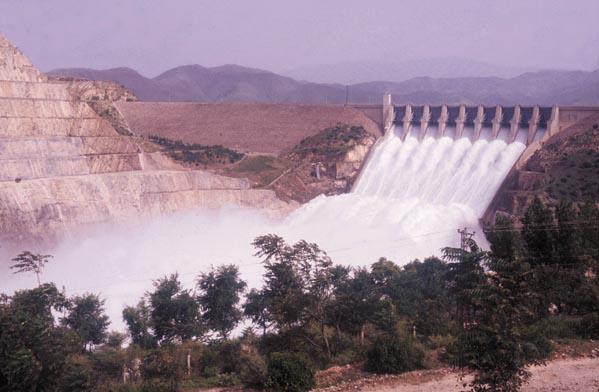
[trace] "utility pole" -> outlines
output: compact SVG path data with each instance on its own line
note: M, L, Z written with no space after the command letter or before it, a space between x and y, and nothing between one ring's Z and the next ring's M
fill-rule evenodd
M469 241L473 236L475 233L474 231L470 231L467 227L462 228L464 229L459 229L457 230L460 235L460 246L462 250L466 250L468 246Z

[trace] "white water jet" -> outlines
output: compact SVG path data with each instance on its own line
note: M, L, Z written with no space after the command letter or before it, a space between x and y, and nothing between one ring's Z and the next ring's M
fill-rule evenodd
M302 239L318 243L337 263L364 266L373 263L380 257L386 257L400 264L438 254L443 246L458 246L459 239L456 229L462 227L478 228L478 239L483 241L478 221L509 171L526 146L519 142L508 144L501 140L477 140L427 137L420 141L410 135L403 141L397 136L401 132L389 132L375 147L353 191L348 194L328 197L320 196L298 209L282 221L271 221L256 211L231 207L215 211L196 211L153 220L133 228L119 227L99 228L92 234L87 233L77 240L67 241L49 252L55 256L46 269L42 278L66 287L68 295L96 291L104 297L113 328L122 329L121 311L125 304L135 304L147 289L151 289L151 280L178 271L185 286L192 289L197 273L227 262L239 265L242 276L252 288L259 285L262 269L259 260L253 256L252 241L258 234L277 233L292 242ZM4 261L0 278L3 293L35 285L35 277L28 275L13 276ZM429 129L429 135L436 135L436 129Z

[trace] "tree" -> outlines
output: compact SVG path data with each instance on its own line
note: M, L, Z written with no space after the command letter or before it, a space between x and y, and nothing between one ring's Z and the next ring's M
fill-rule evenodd
M555 250L554 243L555 245L556 228L551 210L545 207L542 201L536 196L532 203L526 212L522 220L523 225L522 232L522 236L525 242L530 262L534 265L552 264L554 261Z
M446 256L458 265L465 264L463 268L456 268L455 278L453 289L462 308L461 327L457 341L450 351L453 355L457 366L469 368L475 372L474 379L471 385L473 391L518 391L531 374L525 368L530 365L543 363L544 358L548 353L549 343L538 330L532 327L535 319L534 307L538 298L528 284L532 272L530 264L518 260L502 259L481 251L473 240L470 240L468 249L445 249ZM488 271L482 275L483 263ZM472 278L466 281L459 281L468 276Z
M15 263L9 268L17 270L14 273L32 272L35 273L38 282L38 286L41 286L40 276L46 263L53 257L51 255L35 254L29 251L24 251L11 260Z
M258 325L263 330L263 334L266 334L267 329L271 323L272 316L268 314L268 310L266 297L262 291L255 289L251 289L249 293L246 296L246 301L243 306L243 314L247 317L254 323Z
M500 258L514 260L521 252L522 247L519 232L515 229L513 219L503 215L498 215L493 226L486 228L485 233L490 245L490 249L495 256Z
M589 255L597 259L599 256L599 209L594 201L588 201L580 207L578 217L579 223L579 230L581 243L582 253Z
M426 259L422 262L416 260L404 266L399 274L389 286L389 294L397 308L397 312L402 316L407 316L419 334L427 336L434 335L443 335L448 333L450 322L448 315L450 304L446 278L450 268L445 262L437 258L432 257Z
M580 250L580 243L577 224L578 215L576 210L571 202L563 200L562 199L556 209L555 214L557 222L556 249L559 263L565 266L571 266L576 263L579 250Z
M91 351L91 346L99 344L103 342L106 336L107 327L110 324L109 319L105 312L104 306L105 300L100 299L96 294L87 293L80 296L75 296L70 299L70 310L67 316L62 319L63 325L72 328L80 337L85 351L88 347Z
M325 328L327 323L326 309L333 292L332 262L328 255L316 245L302 240L290 247L281 237L274 235L265 235L255 239L253 244L257 249L256 255L264 258L263 263L266 271L264 275L264 285L261 293L269 316L279 329L288 329L294 326L305 326L310 323L315 323L318 327L327 357L331 358L331 350Z
M51 391L58 390L58 383L62 375L67 358L80 350L78 337L70 330L55 324L52 312L61 312L67 307L67 301L63 294L59 292L54 284L43 284L35 289L16 291L12 297L2 296L0 303L0 391Z
M184 290L181 286L177 274L171 275L154 281L154 291L147 294L150 310L150 317L154 335L158 342L170 342L176 339L183 341L202 335L202 326L200 321L199 306L197 302L188 290Z
M150 310L143 298L135 307L131 306L128 306L124 308L122 313L123 319L126 323L133 343L143 348L151 348L156 346L156 340L151 331L151 325Z
M366 323L373 321L380 297L379 293L375 285L372 274L367 270L363 268L352 269L345 267L335 267L333 271L333 283L334 287L333 298L329 305L327 312L329 315L329 322L335 327L338 335L341 331L354 334L359 334L361 344L364 344L364 328Z
M222 339L226 339L231 330L241 321L242 313L238 306L240 300L240 296L245 289L246 283L240 279L238 267L234 265L224 265L203 274L198 277L197 286L201 293L198 297L198 301L203 310L202 317L208 328L219 333Z

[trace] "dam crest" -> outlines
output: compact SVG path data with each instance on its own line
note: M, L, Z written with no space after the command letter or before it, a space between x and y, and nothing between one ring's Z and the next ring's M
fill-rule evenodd
M455 139L467 137L473 142L483 138L487 140L494 140L500 138L508 143L516 141L522 142L528 146L535 141L543 140L552 136L559 131L559 110L558 106L550 107L541 107L537 106L529 107L514 106L510 107L497 106L493 107L459 105L461 106L437 106L423 105L419 106L407 104L403 106L394 106L392 111L387 111L387 116L392 116L392 123L401 128L400 138L404 140L409 133L421 140L428 136L439 138L445 136Z

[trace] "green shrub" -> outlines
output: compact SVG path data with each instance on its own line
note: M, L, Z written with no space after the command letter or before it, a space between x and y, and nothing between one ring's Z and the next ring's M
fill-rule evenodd
M275 391L296 392L310 391L315 384L314 377L314 373L307 359L302 355L295 353L273 353L270 359L268 366L267 380L264 387Z
M244 386L260 388L264 385L267 375L267 366L263 357L256 353L249 353L241 355L239 363L239 377Z
M91 391L94 384L94 375L93 368L88 358L83 355L72 355L67 359L62 375L60 385L60 390L67 392L78 392Z
M554 339L573 338L577 337L577 332L579 320L577 318L560 316L550 316L538 322L537 326L542 334L548 338Z
M582 337L586 338L590 338L594 339L599 338L599 312L593 312L595 313L590 313L583 316L579 322L577 327L577 331Z
M424 355L423 351L416 347L411 340L406 340L393 336L384 336L378 338L367 353L367 361L365 366L365 370L370 372L382 374L396 374L416 369L421 368Z

